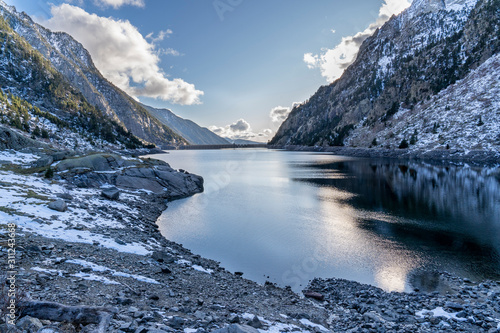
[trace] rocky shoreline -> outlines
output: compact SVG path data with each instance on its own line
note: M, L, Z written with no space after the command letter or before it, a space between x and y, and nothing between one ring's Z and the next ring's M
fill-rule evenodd
M48 164L55 172L53 179L44 178L44 172L26 175L8 170L0 171L1 208L2 220L1 229L2 255L6 258L6 221L17 224L16 245L18 272L16 276L17 300L21 316L16 319L16 327L0 321L0 332L130 332L137 333L186 332L307 332L434 332L439 331L500 332L500 283L492 281L475 283L442 273L434 273L434 278L447 287L439 291L416 291L412 293L388 293L375 287L338 279L313 280L308 287L307 298L270 283L260 285L227 271L216 262L199 256L160 235L156 221L172 199L200 192L200 179L194 175L169 169L168 165L150 160L141 161L119 154L97 154L89 160L66 159ZM49 203L62 201L66 207L60 211L48 208ZM37 156L16 156L31 163L41 159ZM118 196L107 196L104 192L111 189L118 190ZM91 315L70 316L75 313ZM159 190L158 184L168 190Z

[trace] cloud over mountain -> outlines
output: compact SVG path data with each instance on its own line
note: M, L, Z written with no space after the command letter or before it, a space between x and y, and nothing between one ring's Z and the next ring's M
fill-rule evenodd
M101 17L95 14L90 14L81 8L67 4L63 4L59 6L53 6L51 10L52 18L42 23L53 30L67 32L84 45L91 55L97 68L101 71L104 76L120 88L135 97L143 96L159 99L182 105L200 104L200 97L205 93L196 89L194 85L186 82L182 78L169 79L159 66L160 60L154 44L147 41L137 28L127 20L118 20L111 18ZM140 3L136 0L130 1L106 0L109 4L132 3ZM166 31L158 36L164 39L171 31Z
M331 49L324 49L320 54L306 53L303 59L310 69L320 68L322 76L326 77L329 83L340 77L344 71L355 59L363 41L373 34L377 28L381 27L392 15L397 14L407 8L411 3L407 0L385 0L379 10L379 15L375 22L371 23L368 28L352 36L344 37L338 45Z

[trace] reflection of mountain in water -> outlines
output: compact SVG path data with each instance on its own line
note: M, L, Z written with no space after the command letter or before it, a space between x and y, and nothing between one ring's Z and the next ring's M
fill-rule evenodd
M379 220L375 215L367 213L368 218L359 221L359 227L384 237L393 239L411 248L426 247L435 252L446 250L451 255L462 256L462 263L468 262L475 265L481 256L484 265L489 259L492 266L479 268L495 275L500 275L500 174L497 169L460 167L451 166L445 167L430 165L415 162L399 163L383 161L349 161L324 164L311 165L310 167L324 171L319 178L309 179L296 179L320 186L332 187L338 190L354 194L344 201L359 211L387 213L395 218L385 221Z

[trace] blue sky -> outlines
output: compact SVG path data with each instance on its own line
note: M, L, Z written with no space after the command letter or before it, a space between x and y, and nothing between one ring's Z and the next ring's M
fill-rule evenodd
M98 68L114 83L147 104L170 109L180 116L193 120L202 126L210 127L219 134L264 141L270 139L294 102L303 102L320 87L336 78L355 55L358 46L348 36L369 35L393 13L398 13L409 4L407 0L361 0L351 1L329 0L131 0L5 0L9 4L27 13L53 30L62 30L71 34L90 51ZM269 115L274 108L273 118Z

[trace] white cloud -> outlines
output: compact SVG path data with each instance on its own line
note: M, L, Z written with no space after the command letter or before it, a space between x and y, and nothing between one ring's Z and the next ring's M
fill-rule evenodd
M160 59L155 48L154 44L148 42L135 27L129 21L117 20L87 13L84 9L67 4L58 5L51 8L52 18L43 23L52 30L65 31L81 42L90 53L96 66L107 79L134 97L142 96L160 99L183 105L199 104L203 92L195 89L194 85L177 78L170 80L159 66ZM163 38L169 33L167 29Z
M171 48L166 48L168 49L163 49L161 50L161 54L168 55L177 56L181 56L180 52L176 50Z
M233 140L240 139L260 141L264 140L272 134L272 130L266 129L260 132L253 132L251 126L245 119L240 119L235 122L229 125L222 127L214 126L210 126L209 129L216 134L222 137L228 138Z
M166 38L170 37L171 34L173 34L173 31L170 29L166 29L168 30L160 31L157 36L158 37L154 37L154 33L152 32L147 35L146 34L146 39L152 40L150 41L154 44L155 44L160 41L162 41Z
M363 31L351 36L343 37L340 43L332 49L325 49L319 54L308 53L304 54L304 61L310 69L319 68L323 76L326 77L329 83L340 77L344 71L355 59L362 43L370 36L381 26L388 21L391 16L399 13L408 7L411 1L405 0L385 0L379 10L379 17Z
M140 7L144 7L145 5L144 0L94 0L95 4L103 7L107 7L110 6L116 9L124 5L130 5Z
M276 123L280 123L284 121L288 116L291 111L292 110L288 107L285 107L280 106L273 108L270 113L271 120Z

